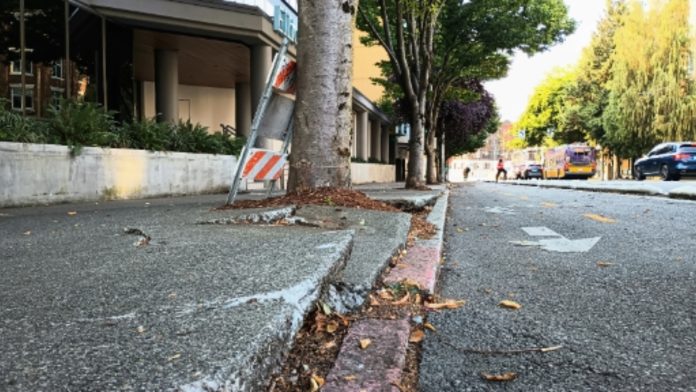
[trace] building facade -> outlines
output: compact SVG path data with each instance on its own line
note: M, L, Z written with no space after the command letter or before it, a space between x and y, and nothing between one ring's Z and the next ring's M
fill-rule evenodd
M6 33L0 44L0 94L11 108L30 116L45 116L51 106L59 106L62 98L77 99L101 104L115 113L118 120L126 121L156 118L162 121L189 121L206 126L210 132L220 131L224 125L234 127L238 135L248 135L252 118L262 94L274 57L284 38L276 32L279 26L291 33L296 29L297 0L4 0L0 8L0 26ZM391 162L389 120L361 91L355 90L353 107L355 122L353 150L355 158L367 162ZM294 56L294 46L288 52Z

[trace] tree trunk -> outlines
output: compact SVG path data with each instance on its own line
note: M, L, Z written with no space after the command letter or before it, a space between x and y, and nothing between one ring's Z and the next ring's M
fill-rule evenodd
M423 123L417 113L412 116L411 127L411 134L409 144L409 157L405 187L409 189L416 189L424 187L423 163L424 143L424 130Z
M427 139L426 146L426 155L427 159L426 170L426 183L429 185L436 184L438 183L437 178L438 169L437 168L437 146L436 139L433 132L429 132Z
M358 0L322 1L299 0L299 23L297 53L297 93L294 117L295 130L293 135L288 188L288 192L299 192L324 187L351 187L350 167L352 120L352 31Z

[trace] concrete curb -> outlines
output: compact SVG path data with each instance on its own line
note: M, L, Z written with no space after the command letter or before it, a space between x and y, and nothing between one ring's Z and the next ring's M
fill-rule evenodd
M436 233L434 238L426 240L417 240L412 248L409 249L405 257L399 265L391 270L384 280L384 284L394 284L406 279L414 281L419 284L421 289L429 293L434 293L436 286L442 251L447 207L448 203L449 191L445 190L437 202L426 219L436 227Z
M360 321L351 326L335 363L327 378L327 383L321 390L337 392L357 391L374 392L391 391L396 392L400 390L396 385L400 384L407 351L411 327L408 319L396 320L371 319ZM385 278L384 284L396 283L404 279L411 279L419 283L423 290L431 293L435 293L442 251L449 191L445 190L436 202L427 219L437 227L434 238L427 240L417 240L402 262L404 268L394 267ZM360 349L357 342L361 339L370 339L372 343L365 349Z
M399 384L406 358L406 351L410 334L410 325L408 320L390 320L369 319L360 321L352 325L343 343L335 365L327 377L327 382L321 390L327 392L380 391L400 391L394 384ZM361 339L370 339L370 344L364 349L360 348L359 343Z

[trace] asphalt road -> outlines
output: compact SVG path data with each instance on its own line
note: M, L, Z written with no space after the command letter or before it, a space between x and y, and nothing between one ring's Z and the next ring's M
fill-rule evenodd
M430 314L429 320L438 331L428 333L424 343L420 373L421 391L696 391L696 202L660 198L526 187L501 184L467 183L452 191L446 233L446 260L440 276L440 292L444 297L468 301L462 308ZM592 248L586 252L562 253L533 246L531 242L555 241L560 249L577 239L590 239L579 245ZM564 237L534 237L521 229L529 227L545 227ZM483 379L481 373L500 374L514 371L516 379L506 382L491 382ZM513 300L522 306L517 311L499 307L501 300ZM515 352L511 351L563 346L551 352ZM597 218L585 214L599 214L614 221ZM510 241L527 241L516 245Z

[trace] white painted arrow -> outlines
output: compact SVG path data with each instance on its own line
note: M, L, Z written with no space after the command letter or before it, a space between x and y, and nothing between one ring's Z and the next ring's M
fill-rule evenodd
M602 237L596 237L573 240L566 238L546 227L525 227L521 229L531 236L548 237L553 237L555 238L542 239L538 241L509 241L517 246L538 246L545 250L552 252L571 253L578 253L587 252L595 246Z

